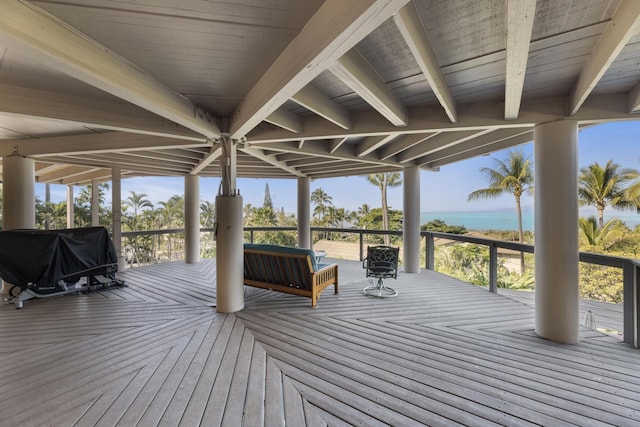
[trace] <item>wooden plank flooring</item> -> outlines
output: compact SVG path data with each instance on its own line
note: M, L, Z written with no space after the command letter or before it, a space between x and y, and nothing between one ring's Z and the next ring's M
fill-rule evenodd
M218 426L463 425L620 425L640 425L640 352L612 337L583 328L578 345L564 346L538 338L533 331L533 310L531 306L430 271L414 275L403 274L387 283L400 291L394 299L366 298L361 291L366 284L360 263L339 260L340 294L324 291L315 310L310 308L310 299L252 288L245 289L245 309L232 315L215 312L215 261L205 260L193 266L178 262L126 270L122 275L129 288L31 301L20 311L7 304L0 305L0 424L4 426L156 426Z

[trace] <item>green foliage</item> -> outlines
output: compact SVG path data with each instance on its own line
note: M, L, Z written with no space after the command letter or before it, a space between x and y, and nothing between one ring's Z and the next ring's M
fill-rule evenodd
M584 263L580 263L579 276L580 285L579 290L580 294L580 298L612 303L621 303L623 300L623 289L622 270L618 268L608 267Z
M245 225L251 227L273 227L296 226L296 221L293 215L287 216L283 211L275 212L271 208L265 207L259 208L252 208L248 211L245 211ZM296 232L280 231L260 231L254 233L254 243L265 244L271 244L287 246L296 246L297 242L296 236ZM250 237L249 233L245 233L245 240L249 241Z
M370 230L383 230L383 210L380 208L373 208L365 215L359 219L360 224L364 225L364 228ZM391 209L388 210L389 225L388 230L402 230L403 224L403 216L402 211ZM389 243L385 243L385 238L381 235L371 235L367 237L370 243L381 244L387 244L398 245L402 238L398 236L390 236Z
M434 255L435 259L435 270L473 284L484 286L488 285L489 252L488 248L477 245L464 243L462 244L444 245L437 248Z
M466 234L467 230L464 226L456 225L450 225L446 224L443 220L435 219L430 221L425 224L421 225L421 231L426 231L441 232L455 234Z

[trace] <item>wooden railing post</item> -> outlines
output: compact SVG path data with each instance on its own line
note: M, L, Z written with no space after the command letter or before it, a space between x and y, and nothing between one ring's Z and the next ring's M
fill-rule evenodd
M498 253L497 249L498 249L497 245L492 241L489 245L490 256L489 257L489 291L493 293L497 293L497 281L498 259Z
M250 243L253 244L254 242L254 230L250 230Z
M359 235L359 258L361 262L364 260L364 233L360 232Z
M425 245L425 268L433 270L435 266L434 257L435 248L434 235L428 231L425 236L426 240Z
M640 307L640 265L630 262L626 262L623 267L623 341L637 348L640 346L640 317L639 313Z

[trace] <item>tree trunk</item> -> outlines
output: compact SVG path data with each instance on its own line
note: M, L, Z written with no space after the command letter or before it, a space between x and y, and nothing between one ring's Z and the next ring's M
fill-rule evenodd
M520 196L516 196L516 204L518 220L519 242L523 244L523 231L522 218L521 205ZM525 263L524 252L520 252L521 264L521 273L525 273Z
M604 212L604 208L603 206L599 206L597 207L598 213L598 223L599 229L602 229L604 226L604 218L603 214Z
M382 184L381 188L382 196L382 210L383 230L387 231L389 228L388 214L387 197L387 188L386 177ZM387 233L383 237L384 245L389 246L390 244L390 237Z
M51 226L51 214L49 211L51 207L50 189L50 185L48 182L45 186L45 230L50 230Z

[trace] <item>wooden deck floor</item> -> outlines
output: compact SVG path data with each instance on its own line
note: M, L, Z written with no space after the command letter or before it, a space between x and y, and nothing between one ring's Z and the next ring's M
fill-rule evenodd
M337 296L331 288L324 292L316 309L310 309L309 299L251 288L246 290L245 309L235 314L220 314L215 311L215 262L204 261L196 265L171 263L128 270L123 276L129 288L27 302L21 311L7 304L0 305L0 426L222 425L235 426L414 425L640 425L640 352L607 335L584 329L579 345L563 346L536 337L533 331L533 309L529 306L428 270L416 275L401 275L392 285L400 291L398 298L382 300L362 296L361 290L366 284L359 262L339 261L341 285Z

